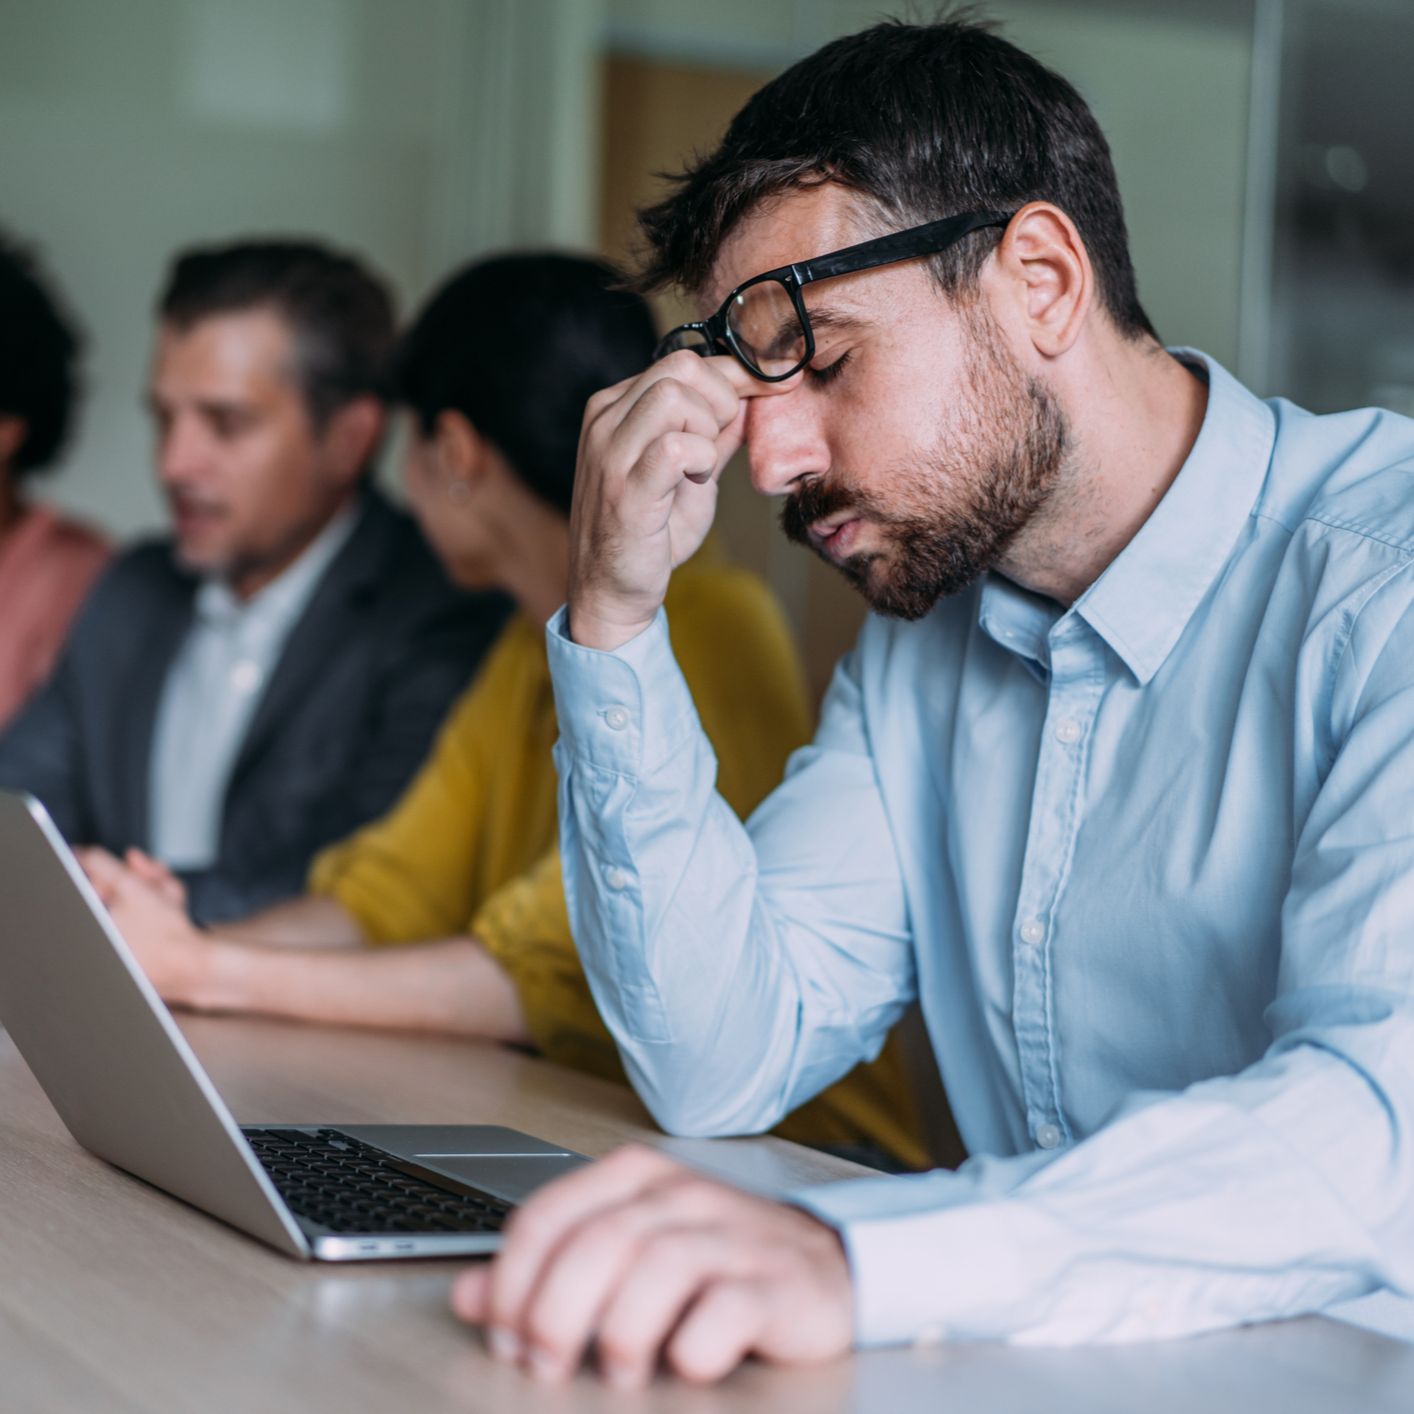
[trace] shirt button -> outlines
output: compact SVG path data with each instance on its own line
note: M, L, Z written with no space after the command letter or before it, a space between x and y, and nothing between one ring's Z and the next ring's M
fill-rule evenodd
M1067 719L1057 724L1055 728L1055 738L1063 744L1073 744L1080 739L1082 732L1080 724L1076 721Z
M1042 1123L1035 1131L1036 1144L1045 1151L1058 1147L1062 1141L1062 1135L1060 1130L1056 1125L1049 1123Z
M608 887L614 891L620 891L626 888L630 882L630 874L622 868L615 866L606 870L605 881Z
M1019 931L1021 939L1029 945L1035 945L1041 943L1045 936L1045 927L1039 919L1033 918L1023 924Z
M229 682L232 690L242 695L249 695L259 688L262 678L262 673L259 665L255 661L243 660L235 664L230 671Z
M630 715L627 709L621 706L614 706L605 710L603 714L605 722L612 730L619 731L623 730L629 723Z

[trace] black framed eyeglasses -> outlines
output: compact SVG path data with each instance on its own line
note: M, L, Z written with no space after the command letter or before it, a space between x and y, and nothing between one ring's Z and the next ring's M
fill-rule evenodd
M937 254L978 229L1006 226L1014 213L974 212L953 216L873 239L808 260L764 272L736 287L716 312L705 320L684 324L670 331L659 343L654 360L680 349L691 349L705 357L728 351L755 377L766 382L784 381L810 362L815 352L814 336L802 292L804 285L917 257Z

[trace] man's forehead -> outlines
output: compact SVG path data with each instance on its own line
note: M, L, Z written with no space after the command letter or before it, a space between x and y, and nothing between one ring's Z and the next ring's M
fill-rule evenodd
M231 386L290 382L294 356L292 334L287 324L275 311L259 307L247 310L214 312L187 324L174 324L165 320L159 322L153 353L154 378L165 372L170 377Z
M816 257L868 238L878 230L868 222L857 197L833 182L795 190L765 200L740 221L722 244L708 280L698 298L705 314L715 311L735 287L765 271Z

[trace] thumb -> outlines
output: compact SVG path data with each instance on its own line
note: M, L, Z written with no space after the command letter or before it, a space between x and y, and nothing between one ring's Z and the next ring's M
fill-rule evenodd
M490 1272L489 1262L466 1270L454 1281L451 1292L451 1303L454 1313L461 1319L470 1323L484 1323L489 1314Z

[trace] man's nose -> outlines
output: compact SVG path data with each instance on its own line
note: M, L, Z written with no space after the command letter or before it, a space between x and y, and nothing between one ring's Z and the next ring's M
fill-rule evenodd
M790 493L802 479L824 475L828 469L829 458L823 433L813 412L808 390L800 387L785 395L752 399L747 408L744 430L752 484L758 493L769 496L782 496Z
M157 469L160 480L168 485L187 480L200 472L205 458L205 439L196 425L189 419L178 417L172 419L159 433L157 451Z

